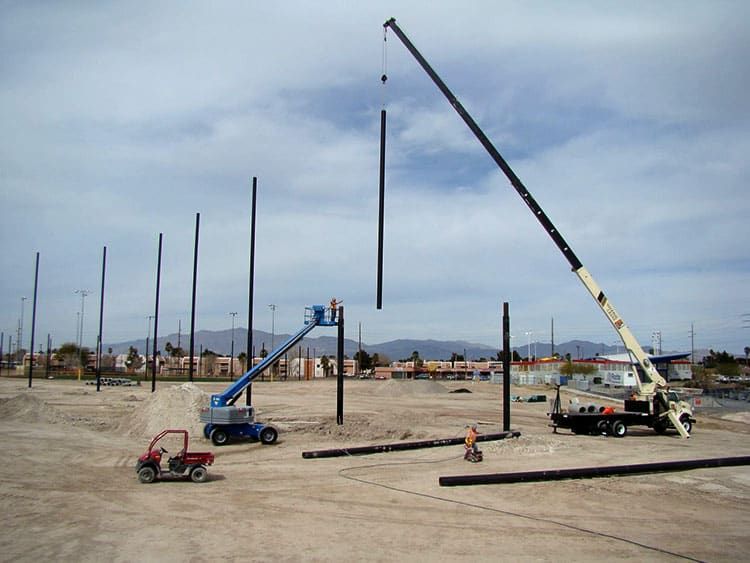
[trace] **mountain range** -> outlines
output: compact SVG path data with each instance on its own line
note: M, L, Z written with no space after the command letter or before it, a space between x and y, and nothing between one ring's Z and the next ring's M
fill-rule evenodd
M449 360L454 353L470 360L489 359L496 357L498 349L490 346L465 341L399 339L377 344L362 344L362 349L370 355L376 354L394 361L410 358L415 350L421 358L427 360ZM569 353L571 358L584 358L622 352L622 347L581 340L573 340L555 345L555 352L563 356ZM232 348L232 329L216 331L201 330L195 333L194 354L199 355L201 351L210 350L220 355L230 355ZM326 355L335 357L337 353L337 338L330 336L306 337L288 353L295 357L300 349L303 357L308 354L317 356ZM256 357L263 348L269 351L285 342L292 335L286 334L273 334L253 329L253 345ZM174 333L158 337L157 349L164 355L167 342L173 347L181 347L185 353L189 353L189 335ZM528 356L530 350L532 356L543 357L551 355L551 343L533 342L511 348L522 357ZM146 347L146 339L104 345L104 350L111 348L114 354L127 353L131 346L144 354ZM234 329L234 356L245 352L247 345L247 329ZM345 338L344 351L346 356L353 357L358 349L358 341ZM701 359L705 354L696 350L696 358ZM149 341L149 353L154 344Z

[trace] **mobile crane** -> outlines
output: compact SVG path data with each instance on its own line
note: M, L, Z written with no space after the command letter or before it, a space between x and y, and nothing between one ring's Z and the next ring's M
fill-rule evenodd
M264 444L272 444L278 439L278 430L272 425L255 421L253 406L238 406L234 404L241 396L244 390L265 370L271 366L306 335L317 326L338 326L334 311L320 304L305 308L304 326L269 355L239 378L222 392L211 396L211 405L201 409L200 420L205 423L203 435L217 446L226 445L232 438L247 438L257 440Z
M505 175L531 211L568 261L573 271L593 298L617 332L633 362L632 367L637 385L637 401L632 401L632 407L645 411L654 418L653 427L659 430L673 426L683 438L689 438L689 431L692 427L692 411L690 405L682 401L669 400L667 383L652 363L610 301L528 190L464 107L403 32L396 23L395 17L383 23L384 31L392 30L433 81ZM385 84L385 73L381 79Z

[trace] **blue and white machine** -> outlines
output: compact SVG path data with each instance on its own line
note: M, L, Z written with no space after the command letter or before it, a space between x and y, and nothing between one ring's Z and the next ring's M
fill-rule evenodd
M234 404L248 386L262 373L276 362L316 326L337 326L334 311L322 305L314 305L305 309L304 326L279 347L273 351L261 362L248 371L221 393L212 395L211 406L201 409L200 420L205 423L204 436L218 446L225 445L233 438L246 438L259 440L264 444L272 444L278 439L278 431L274 426L255 421L253 406L235 406Z

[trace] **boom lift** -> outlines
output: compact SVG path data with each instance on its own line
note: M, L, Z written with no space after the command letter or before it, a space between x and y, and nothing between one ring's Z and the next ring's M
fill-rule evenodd
M545 213L515 173L459 101L406 36L396 23L395 18L391 18L383 24L385 31L391 29L426 72L506 176L514 188L568 261L573 271L599 306L617 332L631 358L634 360L633 371L637 385L639 402L653 415L660 419L659 428L673 425L683 438L689 438L689 433L681 421L684 414L688 418L692 418L692 411L689 405L682 401L669 401L667 383L654 366L612 304Z
M253 407L248 405L239 407L234 404L248 386L265 370L274 364L290 349L317 326L336 326L337 322L331 310L322 305L314 305L305 309L304 326L257 365L253 367L223 391L211 396L211 406L201 409L200 420L206 423L203 435L217 446L225 445L233 438L248 438L259 440L264 444L273 444L278 436L278 431L274 426L255 421Z

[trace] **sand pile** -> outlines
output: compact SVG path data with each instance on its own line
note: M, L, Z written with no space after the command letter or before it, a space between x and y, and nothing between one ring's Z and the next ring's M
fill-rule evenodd
M26 392L10 398L0 400L0 420L11 420L31 424L35 423L62 424L76 426L88 426L98 430L106 430L109 421L93 416L77 416L66 414L30 392Z
M27 423L50 423L67 422L67 417L55 408L48 405L41 399L30 393L24 393L10 398L4 399L0 399L0 419L5 420L12 420Z
M120 429L130 435L136 437L152 437L165 429L187 429L191 437L200 438L202 434L204 424L200 422L200 409L210 405L210 396L192 383L185 383L178 386L163 387L152 394L127 417Z
M721 416L721 419L735 422L750 423L750 412L739 412L725 415Z
M393 397L410 396L428 394L442 394L447 393L447 389L441 384L435 381L429 380L423 380L415 381L409 380L405 381L401 380L390 380L377 386L375 394L380 396Z

